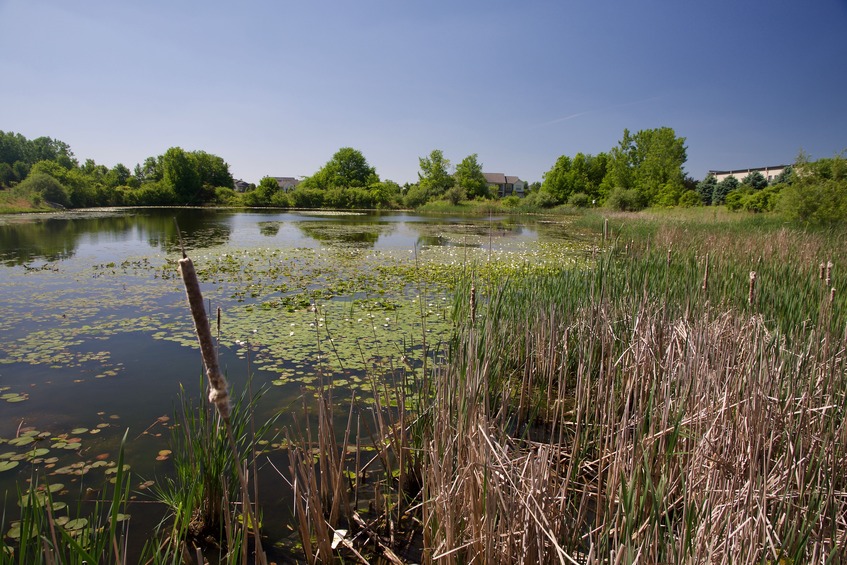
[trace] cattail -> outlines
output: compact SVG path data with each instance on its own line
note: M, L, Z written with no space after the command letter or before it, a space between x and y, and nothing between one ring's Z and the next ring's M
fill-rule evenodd
M831 261L828 261L826 265L825 283L827 286L831 285L831 279L833 264Z
M707 253L705 257L705 267L703 280L702 287L703 292L706 292L708 288L709 268L709 254Z
M748 304L751 305L753 304L755 291L755 285L757 277L756 271L750 271L749 278Z
M183 280L197 335L198 340L210 387L209 401L216 406L218 412L224 420L228 420L230 415L230 406L226 380L220 370L208 317L205 309L198 279L191 259L185 256L179 260L179 271Z
M834 301L835 296L836 292L836 288L834 287L832 287L830 291L829 299L829 303L832 304Z
M825 265L822 261L819 265L819 280L823 281L825 278Z
M473 282L470 291L470 314L472 324L475 320L476 316L476 298L475 296L476 292L474 283Z
M671 258L671 250L670 247L667 251L667 264L668 268L670 266Z

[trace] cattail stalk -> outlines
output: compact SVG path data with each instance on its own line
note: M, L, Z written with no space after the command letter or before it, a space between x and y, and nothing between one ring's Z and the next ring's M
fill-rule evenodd
M755 291L755 287L757 276L756 271L750 271L749 278L748 304L752 306L754 301Z
M187 299L190 307L201 352L210 388L209 395L209 402L214 404L218 412L223 419L228 421L231 414L227 381L221 372L208 317L205 308L198 278L191 259L185 256L179 260L179 271L185 287Z
M245 526L252 523L255 537L257 563L264 564L266 560L261 543L257 518L250 500L245 473L240 464L240 460L234 438L230 418L231 410L227 382L220 369L209 320L204 304L199 282L193 263L183 252L183 258L179 260L179 271L182 278L193 319L210 388L209 400L216 408L224 424L241 487L243 501L242 508L245 518ZM220 309L218 315L218 325L220 325Z
M476 317L476 292L475 285L476 284L472 283L470 291L470 316L472 325L475 321Z
M707 253L705 257L705 266L702 287L703 292L706 292L708 290L709 268L709 254Z

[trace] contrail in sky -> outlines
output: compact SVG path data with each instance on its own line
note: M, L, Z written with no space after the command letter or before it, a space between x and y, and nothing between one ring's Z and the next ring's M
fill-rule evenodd
M661 99L661 96L655 96L649 98L608 106L604 108L579 112L543 123L538 127L544 127L567 121L587 114L603 112L613 109L640 104L649 102Z

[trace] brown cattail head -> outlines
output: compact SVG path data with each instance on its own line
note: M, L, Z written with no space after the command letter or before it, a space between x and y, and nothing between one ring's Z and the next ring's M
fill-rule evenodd
M827 286L831 285L832 277L831 278L832 273L833 263L829 260L826 265L825 282Z
M667 251L667 266L669 267L671 260L671 251L670 247Z
M756 271L750 271L749 278L748 304L752 305L754 300L755 294L755 285L757 277Z
M819 278L822 282L825 278L825 265L822 261L819 265Z
M835 296L836 292L836 288L834 287L832 287L830 291L829 299L829 303L832 304L834 301Z

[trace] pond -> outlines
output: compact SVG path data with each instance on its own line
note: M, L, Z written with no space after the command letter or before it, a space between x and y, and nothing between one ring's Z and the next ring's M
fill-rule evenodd
M145 488L171 470L169 459L157 455L166 448L181 386L195 399L201 395L203 379L201 361L177 267L181 244L193 260L212 314L220 309L219 347L221 363L236 394L252 374L252 388L268 388L259 407L259 419L283 412L277 426L283 429L302 408L302 398L315 388L319 374L334 385L342 398L366 387L368 379L400 361L420 367L423 342L434 345L447 337L450 326L450 286L462 270L489 277L494 272L568 268L579 263L588 251L591 238L570 228L565 220L545 221L510 218L426 217L400 213L359 214L191 209L118 209L0 217L0 485L10 515L17 490L37 471L63 483L68 502L100 487L116 459L122 437L127 433L126 456L133 473L132 529L146 533L161 516ZM284 481L272 475L262 483L266 528L271 538L291 537L290 500Z

